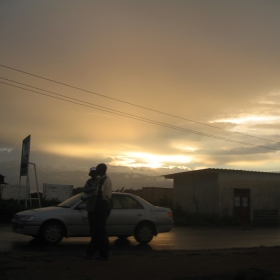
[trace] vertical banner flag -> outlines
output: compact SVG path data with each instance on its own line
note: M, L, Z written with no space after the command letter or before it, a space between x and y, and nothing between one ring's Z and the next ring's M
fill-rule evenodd
M28 175L29 157L30 149L31 135L30 135L23 140L22 149L21 161L20 172L20 176L26 176Z

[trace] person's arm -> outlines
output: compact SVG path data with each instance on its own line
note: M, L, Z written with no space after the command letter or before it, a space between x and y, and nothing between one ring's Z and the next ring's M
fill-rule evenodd
M90 178L86 183L83 189L82 190L84 193L89 195L90 196L96 195L96 192L98 184L98 180L92 181Z
M108 176L102 186L101 191L102 189L102 198L107 200L111 200L112 192L112 185L111 181L109 177Z

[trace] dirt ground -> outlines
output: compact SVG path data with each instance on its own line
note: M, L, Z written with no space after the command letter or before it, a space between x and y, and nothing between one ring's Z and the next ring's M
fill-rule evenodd
M236 279L240 280L244 279L248 280L255 279L268 280L280 279L280 247L262 248L196 251L159 251L113 252L108 261L88 260L83 259L81 254L71 255L59 252L23 253L0 253L0 280L26 279L33 280L55 280L59 279L68 280L112 279L116 280L121 279L133 280L144 279L151 279L155 280L160 279L190 279L194 280L203 279L207 280Z

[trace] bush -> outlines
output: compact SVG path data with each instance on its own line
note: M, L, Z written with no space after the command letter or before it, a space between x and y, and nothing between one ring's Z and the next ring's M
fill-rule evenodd
M192 213L184 209L178 204L173 205L172 200L168 199L166 197L157 202L156 205L163 207L167 207L173 210L173 214L174 226L235 226L240 225L240 221L236 217L232 216L220 216L212 214ZM32 200L32 206L28 200L27 205L27 209L25 207L25 202L23 199L18 205L18 201L12 199L10 200L0 200L0 223L10 223L14 215L18 212L26 210L30 209L39 208L38 200ZM47 200L41 199L41 207L48 207L57 205L61 202L54 200Z
M190 213L189 211L182 208L179 204L175 204L173 207L173 215L174 225L179 226L235 226L240 225L240 221L234 216L221 216L213 214L194 213Z
M9 223L12 219L14 215L18 212L25 210L25 206L23 205L19 205L17 200L12 200L6 200L5 201L1 200L0 203L0 223Z
M32 200L32 204L31 206L29 201L27 201L27 208L25 208L25 200L21 200L19 204L18 205L18 200L11 199L9 200L0 200L0 223L10 223L15 214L21 211L37 208L39 208L39 204L38 200ZM59 202L55 200L47 200L41 199L41 207L46 207L58 205L61 202Z

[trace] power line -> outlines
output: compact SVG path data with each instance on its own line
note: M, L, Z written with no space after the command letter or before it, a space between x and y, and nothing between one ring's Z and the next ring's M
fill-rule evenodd
M239 132L234 131L230 131L226 129L222 128L212 125L196 121L186 118L171 114L157 110L143 106L132 103L126 101L111 97L101 94L88 90L87 90L74 86L54 80L37 75L21 70L14 68L1 64L0 65L1 67L5 68L22 73L28 75L48 81L61 85L81 91L96 95L101 97L119 102L132 106L147 110L164 115L187 121L198 124L221 130L226 131L230 133L237 134L262 140L268 141L270 142L277 143L277 141L271 140L256 136Z
M16 83L43 91L48 93L40 92L15 85L3 82L0 81L0 83L4 84L31 92L67 102L86 107L98 110L117 115L144 122L181 131L203 136L234 143L266 149L278 151L278 149L271 148L266 146L256 145L246 142L234 140L226 138L205 133L176 126L142 117L127 113L112 109L102 106L87 102L60 94L49 91L43 89L37 88L10 80L8 80ZM7 80L9 79L1 78Z

